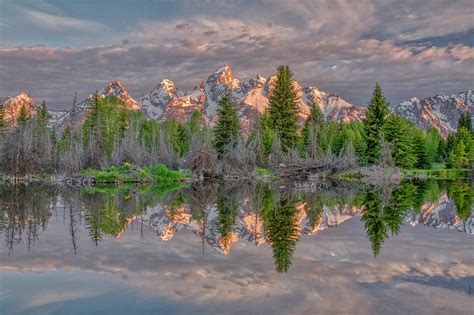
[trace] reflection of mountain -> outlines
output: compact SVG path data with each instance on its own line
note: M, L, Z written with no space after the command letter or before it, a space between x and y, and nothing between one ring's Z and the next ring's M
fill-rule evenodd
M406 222L409 222L413 227L420 223L437 228L442 228L440 229L448 228L474 235L474 218L472 215L466 220L461 220L458 215L454 202L448 198L448 194L445 192L440 195L438 200L434 202L427 202L423 204L419 213L411 213L407 215Z
M184 230L190 230L197 236L204 238L205 242L219 253L228 254L232 243L241 238L257 246L268 243L260 215L256 211L248 212L241 209L238 213L235 225L233 226L232 235L229 239L222 240L218 227L218 212L216 206L209 206L205 216L205 221L193 219L190 210L187 205L181 207L177 210L171 211L169 207L162 205L158 205L149 208L147 213L136 219L149 226L162 240L169 241L175 233ZM474 220L472 216L464 221L458 217L454 203L443 193L435 203L424 202L420 213L409 212L404 220L414 226L419 223L441 229L448 228L464 232L468 234L474 234ZM303 235L315 235L322 231L334 228L352 218L362 214L362 208L347 206L323 206L321 218L313 225L305 210L305 203L296 203L297 214L295 220L299 226L298 232Z
M198 236L204 235L204 238L207 244L220 253L225 254L230 250L230 245L227 240L221 240L221 236L218 228L218 221L219 219L217 207L213 206L208 207L204 222L193 220L188 206L184 206L180 208L178 216L172 213L168 207L162 205L158 205L148 209L147 213L136 219L146 224L162 239L166 241L171 239L175 233L184 230L190 230ZM331 208L324 205L321 219L316 226L312 227L309 219L304 209L305 204L299 203L296 208L297 212L296 220L300 227L299 231L305 235L314 235L324 230L332 228L361 213L360 209L348 206L342 207L337 206ZM264 236L264 231L261 216L257 213L240 210L237 215L236 223L233 227L231 241L234 242L239 239L243 239L256 245L261 245L267 242Z

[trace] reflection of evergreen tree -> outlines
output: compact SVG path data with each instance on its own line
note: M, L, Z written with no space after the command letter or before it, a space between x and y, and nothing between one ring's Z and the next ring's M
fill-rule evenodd
M366 190L365 196L363 202L364 208L364 212L361 219L364 223L365 229L366 229L367 237L370 241L372 245L372 249L375 257L379 254L383 243L388 237L387 227L384 221L383 211L382 206L382 199L379 193L372 189Z
M317 225L321 218L323 213L323 204L321 198L317 194L313 193L308 194L304 196L304 201L306 201L305 208L306 214L308 218L311 228L312 229L314 229L316 225Z
M234 226L236 222L238 207L235 195L231 192L225 189L219 189L217 201L218 221L217 227L222 239L228 240L229 237L231 237Z
M452 199L455 204L458 216L462 219L466 219L470 217L472 209L472 205L474 197L474 186L467 182L460 181L456 181L448 184L448 194L450 199Z
M408 184L403 184L394 190L391 197L389 204L384 208L383 213L383 217L387 226L390 230L392 235L397 235L404 220L405 215L407 211L411 209L412 203L410 198L413 194L413 186Z
M88 228L90 238L95 245L98 246L98 244L102 239L102 235L100 227L101 221L101 208L96 206L93 206L93 202L92 202L91 202L89 206L85 215L85 222ZM95 199L92 196L92 201Z
M2 209L1 216L1 230L4 237L5 244L11 254L15 245L19 244L25 241L29 250L39 238L39 233L47 228L47 224L52 214L51 201L53 190L48 187L28 186L5 186L0 189L0 209Z
M272 247L274 264L277 272L287 272L292 262L292 258L296 244L298 240L298 227L295 223L295 219L297 214L294 200L290 197L286 196L282 196L273 203L270 191L266 189L265 194L262 204L262 210L264 222L264 226L266 230L266 234Z

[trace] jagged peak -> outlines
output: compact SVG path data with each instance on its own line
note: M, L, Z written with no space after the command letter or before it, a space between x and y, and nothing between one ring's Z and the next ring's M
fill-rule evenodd
M231 68L228 64L224 64L224 65L216 70L207 78L206 82L207 84L211 84L215 82L221 83L227 86L227 88L231 89L231 90L235 89L240 86L240 82L239 80L234 78L233 72Z
M232 75L233 77L233 73L232 69L229 64L225 64L213 72L213 74L217 74L228 73Z

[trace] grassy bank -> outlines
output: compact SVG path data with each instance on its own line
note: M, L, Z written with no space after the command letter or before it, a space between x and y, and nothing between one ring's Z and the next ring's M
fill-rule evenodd
M470 169L402 169L401 171L404 177L413 178L429 178L447 180L460 179L464 179L469 178L470 173Z
M121 167L112 166L102 169L84 169L76 174L80 176L87 176L93 178L96 184L108 184L112 183L116 184L129 183L169 183L185 181L189 176L179 171L169 170L165 165L159 165L140 168L125 162Z

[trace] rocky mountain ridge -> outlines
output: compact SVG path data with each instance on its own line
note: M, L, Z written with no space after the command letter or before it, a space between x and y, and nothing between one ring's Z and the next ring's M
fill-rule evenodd
M172 80L164 79L146 95L136 100L131 96L119 81L113 81L104 86L98 93L100 99L110 95L120 98L129 110L142 110L146 117L160 121L174 119L180 122L184 122L197 110L202 110L210 126L214 125L216 121L216 112L218 100L224 92L228 91L235 103L243 132L248 133L253 121L268 108L269 98L276 83L276 76L272 75L267 78L259 74L247 80L240 80L236 79L230 66L225 65L215 71L197 86L186 92L181 91ZM420 100L415 97L391 107L393 112L413 121L420 127L425 130L432 126L438 129L445 138L449 133L456 132L459 115L468 111L474 121L474 95L473 90L467 90L450 96L440 94ZM341 97L321 90L314 86L303 87L294 79L293 84L297 97L297 101L300 109L299 120L301 125L309 114L312 104L319 106L326 120L334 120L346 122L355 121L360 121L365 117L366 107L352 105ZM16 96L0 98L0 103L4 103L6 121L15 123L19 113L20 108L24 105L30 115L34 115L37 102L27 94L23 92ZM51 125L62 126L66 124L80 124L89 106L93 93L91 95L68 111L50 111L51 117Z
M36 112L37 101L35 100L25 92L22 92L15 96L9 96L0 98L0 102L4 107L4 118L5 122L9 124L16 125L19 116L20 110L23 106L25 108L28 115L31 116L35 114Z
M469 113L474 121L474 95L473 90L467 90L450 96L438 94L421 100L415 97L411 98L410 100L404 101L397 105L392 107L393 112L413 121L419 127L426 131L431 127L436 127L444 138L457 130L458 120L462 113Z
M210 126L214 125L216 117L216 111L219 97L228 90L234 100L243 131L248 132L252 121L259 115L263 113L268 106L269 99L276 82L275 74L267 78L259 74L246 81L241 81L235 78L232 70L229 65L225 65L215 71L199 85L184 94L178 90L173 82L169 80L163 80L151 92L140 99L142 109L147 117L160 120L173 119L182 122L188 119L195 110L201 110L206 116ZM295 79L293 83L297 97L297 101L300 109L299 120L301 125L309 114L312 103L319 106L326 120L351 121L361 121L365 115L366 108L359 106L354 106L340 97L323 91L313 86L303 87Z

